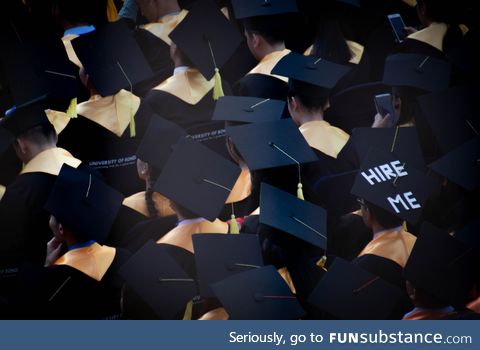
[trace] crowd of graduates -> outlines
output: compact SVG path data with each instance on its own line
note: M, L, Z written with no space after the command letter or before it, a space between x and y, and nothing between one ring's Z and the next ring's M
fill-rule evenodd
M476 106L479 72L475 54L480 36L476 3L468 0L319 0L4 0L0 17L0 310L1 319L171 319L198 320L259 319L480 319L480 231L478 204L480 181L480 123Z

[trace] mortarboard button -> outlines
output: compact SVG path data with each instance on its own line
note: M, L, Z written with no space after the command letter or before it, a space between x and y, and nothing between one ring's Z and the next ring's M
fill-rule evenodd
M276 121L281 119L283 111L285 107L285 102L280 100L266 99L251 97L225 96L219 99L216 104L212 120L220 120L247 123L253 123L267 121Z

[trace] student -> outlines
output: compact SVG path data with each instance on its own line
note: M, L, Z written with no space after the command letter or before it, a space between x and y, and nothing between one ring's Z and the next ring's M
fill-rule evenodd
M63 166L45 205L45 209L51 214L49 224L54 236L48 243L45 265L44 269L23 269L20 276L20 300L24 300L20 307L25 313L25 318L58 319L95 319L119 317L120 311L120 290L123 282L116 276L116 269L128 258L128 252L102 245L119 210L123 197L116 191L91 174L67 166Z
M289 14L297 11L296 5L294 1L288 1L270 4L271 6L265 7L260 3L249 1L232 1L235 17L242 20L245 35L249 49L259 63L241 79L237 83L234 87L235 95L276 99L285 101L287 93L287 79L271 73L273 67L277 64L279 60L290 52L285 46L286 30L288 23Z

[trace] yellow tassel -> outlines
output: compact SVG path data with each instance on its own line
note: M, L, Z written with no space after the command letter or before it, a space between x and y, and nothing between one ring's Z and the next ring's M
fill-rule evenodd
M302 183L298 183L297 188L297 198L303 200L304 200L303 189L302 190L303 186Z
M213 98L215 101L219 99L220 97L224 96L224 93L222 85L221 76L218 68L215 68L214 83L213 94Z
M402 225L402 227L403 231L407 232L408 230L407 226L407 222L405 220Z
M136 137L136 128L134 114L132 110L131 112L130 125L130 137L132 137L132 138Z
M229 225L229 232L232 234L239 234L239 228L238 223L234 214L233 215L232 213L231 218Z
M190 320L192 319L193 305L193 301L189 301L186 306L185 311L183 318L183 320Z
M66 112L67 116L70 118L77 118L77 99L75 96L70 102L70 104Z
M106 8L107 14L107 18L109 22L113 22L117 20L118 18L118 13L114 0L108 0L107 3L107 10Z
M322 256L322 258L317 261L316 266L324 270L325 271L327 271L326 266L327 258L324 254L324 256Z

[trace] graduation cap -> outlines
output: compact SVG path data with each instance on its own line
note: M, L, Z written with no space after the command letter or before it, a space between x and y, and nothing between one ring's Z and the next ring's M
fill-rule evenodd
M407 263L404 269L404 277L416 287L428 293L442 301L454 306L458 305L463 307L470 299L470 293L474 285L474 280L475 276L474 271L478 269L478 257L476 257L474 249L466 246L456 239L448 234L428 223L424 223L421 229Z
M202 0L194 4L185 18L169 35L171 39L179 48L193 63L207 80L215 77L215 83L213 95L215 100L224 95L219 71L222 67L229 59L233 55L243 39L239 32L228 20L211 0Z
M440 59L425 55L413 54L396 54L387 57L385 64L383 79L383 83L392 86L405 86L412 87L428 91L440 91L445 89L450 85L451 65L449 62Z
M173 319L184 310L187 304L197 293L196 281L180 266L164 245L155 244L151 239L119 269L119 273L130 287L153 309L158 316L164 319ZM181 254L192 255L190 252L185 251L181 248L175 247Z
M332 89L344 75L350 71L350 67L334 63L321 58L306 56L292 52L282 58L272 70L272 74L288 77L288 78L307 83L326 89Z
M186 136L186 132L176 124L165 119L157 115L152 115L149 125L137 150L137 158L142 160L161 170L167 161L173 150L173 148L180 138Z
M234 13L236 19L240 19L261 16L269 16L290 13L294 13L298 12L297 4L295 0L232 0L232 4Z
M267 225L288 233L315 246L325 249L327 245L326 212L323 208L308 202L301 200L290 194L262 182L260 197L260 223Z
M341 258L337 257L326 273L317 285L309 297L308 302L329 313L339 319L378 319L387 319L392 313L405 296L405 292L396 286L369 272L358 265L349 262ZM380 263L379 259L376 264Z
M144 81L152 77L153 73L148 63L136 41L131 30L130 31L125 22L120 21L109 23L94 31L80 36L72 41L74 50L86 71L91 78L95 87L102 96L112 96L122 89L126 89L132 92L135 86Z
M4 117L0 119L0 126L9 131L12 135L16 137L22 134L32 128L44 124L50 124L50 123L45 113L45 104L48 98L44 95L27 102L24 104L12 108L6 112Z
M14 137L11 133L1 126L1 118L0 120L0 156L3 154L14 141Z
M480 184L480 137L476 137L457 148L451 151L443 157L430 164L429 167L437 173L445 177L451 181L467 190L472 191L478 188Z
M315 198L318 198L321 204L333 218L352 212L358 208L357 198L350 193L350 189L351 189L355 180L358 170L354 170L323 177L319 179L314 183L313 188Z
M375 148L386 152L391 153L403 161L418 169L424 169L425 165L420 145L416 128L412 127L396 127L392 128L357 128L353 130L350 140L353 144L360 164L362 163L371 148Z
M478 94L470 88L462 86L458 86L443 91L421 96L418 99L422 114L426 119L435 136L437 141L443 152L447 152L461 145L471 139L479 136L480 128L480 119L478 115Z
M418 220L423 210L423 206L435 187L435 181L423 172L418 170L414 167L390 153L383 152L372 148L362 163L361 168L355 180L351 193L394 214L410 223L415 224Z
M317 157L291 119L283 119L279 121L226 127L227 135L230 137L251 171L279 167L289 165L297 165L299 170L298 198L303 198L300 169L300 164L316 161Z
M100 243L105 242L122 204L123 196L117 191L103 182L97 177L86 171L73 168L67 165L63 165L50 193L49 197L45 205L45 209L51 214L56 217L58 221L72 229L73 232L87 240L94 240Z
M26 44L21 44L15 45L6 50L2 54L5 71L12 97L17 106L24 104L31 100L43 95L49 96L47 108L64 111L68 112L69 116L74 117L75 113L76 98L78 94L78 82L77 78L78 68L70 62L66 53L62 40L39 40ZM72 101L74 102L74 107L71 107Z
M247 234L234 235L230 234L225 235L221 234L194 234L192 238L200 290L200 295L204 297L215 297L209 285L220 281L230 276L252 269L257 269L263 267L263 261L259 238L257 235Z
M480 218L474 218L463 227L455 232L454 237L465 245L468 246L472 246L477 247L477 251L480 247Z
M215 294L229 314L231 319L249 320L286 319L299 319L304 313L304 311L295 297L291 292L288 286L273 266L267 266L257 269L252 269L248 271L236 274L219 282L212 284L211 287Z
M286 103L283 101L271 99L265 99L253 97L225 96L219 99L216 104L212 120L220 120L247 123L253 123L269 121L276 121L281 119Z
M154 190L158 192L199 216L212 221L216 219L227 199L241 171L237 164L232 163L208 148L189 138L183 138L175 146L173 152L162 171L154 186Z

